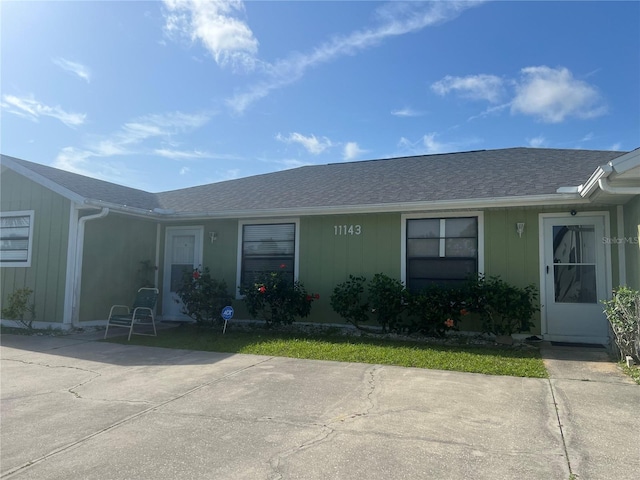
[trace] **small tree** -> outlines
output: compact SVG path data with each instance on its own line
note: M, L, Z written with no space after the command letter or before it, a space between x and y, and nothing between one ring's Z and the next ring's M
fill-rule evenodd
M289 275L285 270L286 266L282 265L280 271L270 272L262 272L257 275L254 284L240 287L240 293L244 296L243 300L248 310L253 317L265 320L267 327L276 324L291 324L298 318L304 318L310 314L312 301L320 299L318 294L309 294L303 284L298 281L291 281Z
M640 363L640 291L633 290L627 287L622 286L613 292L613 296L611 300L602 301L605 313L615 336L615 341L623 358L628 355L632 357L636 362Z
M25 287L16 290L8 296L6 306L2 308L1 313L3 318L14 320L20 325L28 329L32 329L32 325L35 318L35 305L33 302L29 303L29 298L34 291L29 288ZM28 312L28 318L24 317Z
M182 284L176 292L183 304L183 313L196 320L198 325L213 324L215 320L221 319L221 312L224 307L230 304L232 299L227 290L227 286L225 281L218 281L212 277L207 266L202 271L199 269L195 269L191 272L185 271Z

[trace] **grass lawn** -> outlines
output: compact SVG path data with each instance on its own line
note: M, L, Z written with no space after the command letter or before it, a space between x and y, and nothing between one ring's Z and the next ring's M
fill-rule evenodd
M547 373L538 350L534 348L482 347L432 344L414 341L398 341L374 338L324 334L291 333L258 329L250 331L229 331L223 336L219 329L214 330L187 325L160 331L157 337L133 336L128 343L125 337L116 337L107 341L117 343L205 351L252 354L310 359L391 365L521 377L548 378Z

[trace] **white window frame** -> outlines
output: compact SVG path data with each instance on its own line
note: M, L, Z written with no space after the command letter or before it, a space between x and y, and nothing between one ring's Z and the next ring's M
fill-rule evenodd
M243 227L246 225L260 225L283 224L294 224L295 231L294 240L294 281L297 281L299 277L299 263L300 241L300 222L299 218L278 218L266 220L262 219L248 220L242 220L238 222L237 266L236 281L236 299L241 299L245 297L240 294L240 286L242 270Z
M0 212L0 217L29 217L29 232L27 256L27 261L0 261L0 266L5 267L11 267L22 268L31 266L33 243L34 221L35 214L34 210L28 210L24 211L6 211Z
M407 286L407 264L406 260L407 220L416 219L431 219L435 218L442 219L469 217L477 217L477 237L478 259L477 257L478 274L483 274L485 269L484 258L485 243L484 238L484 211L466 211L464 212L435 212L421 213L401 214L401 252L400 256L401 268L401 281Z

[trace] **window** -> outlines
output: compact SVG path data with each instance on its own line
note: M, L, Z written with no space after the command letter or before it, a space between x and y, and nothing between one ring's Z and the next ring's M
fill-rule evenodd
M31 263L31 251L33 231L33 211L26 212L10 212L0 213L0 264L4 267L29 267Z
M241 264L240 285L251 285L259 273L273 271L283 271L289 274L292 282L295 278L296 266L296 223L278 223L274 224L245 224L241 225L242 232L241 237Z
M406 220L406 283L409 290L414 292L419 291L431 284L458 284L479 271L478 249L478 217L453 217L451 218L419 218Z

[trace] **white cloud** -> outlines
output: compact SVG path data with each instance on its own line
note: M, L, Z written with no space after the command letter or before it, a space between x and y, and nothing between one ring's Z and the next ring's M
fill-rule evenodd
M593 132L589 132L580 140L583 141L591 141L594 137L594 136Z
M276 139L288 144L297 143L301 145L310 153L316 155L321 153L334 144L326 137L318 138L314 135L309 136L305 136L299 133L295 132L286 137L285 137L280 134L276 135Z
M442 79L432 84L431 87L437 94L443 96L452 91L458 92L464 97L476 100L485 100L494 103L498 102L502 96L503 92L503 80L499 77L492 75L480 74L463 77L446 76Z
M538 136L527 140L530 147L532 147L536 148L543 147L546 143L546 139L544 136L540 135Z
M124 124L120 130L106 137L94 137L84 148L66 147L60 151L53 164L57 168L114 182L128 183L128 176L133 175L130 170L118 162L97 162L91 159L100 158L110 158L124 155L152 153L158 155L178 159L195 158L186 153L173 150L158 148L154 149L143 144L147 141L158 138L166 141L176 135L199 127L208 121L209 117L203 113L189 114L178 112L172 112L164 114L155 114L142 116ZM194 150L191 154L196 155L201 152Z
M179 172L180 175L184 175L190 172L190 168L186 167L182 167Z
M387 5L378 11L382 23L375 27L358 30L343 36L336 36L307 53L295 53L284 59L271 64L262 63L267 77L229 99L226 104L240 114L254 102L266 96L272 91L290 84L298 80L311 68L344 56L351 55L379 44L386 39L418 31L426 27L452 20L465 10L482 2L472 2L444 1L442 2L416 2L410 5L406 4L399 5L393 4Z
M55 64L64 70L74 74L84 80L88 83L90 83L91 75L89 68L79 63L75 62L60 57L52 59Z
M619 142L615 143L609 148L609 149L613 151L621 151L622 149L622 144Z
M219 65L237 67L250 70L255 66L258 43L251 30L245 22L236 16L244 12L244 4L238 0L205 1L201 0L163 0L167 10L165 17L165 30L170 37L177 36L187 37L192 41L199 41L208 50Z
M358 144L359 143L353 142L348 142L345 146L343 152L343 159L348 161L356 158L362 154L366 152L366 150L361 149Z
M511 113L520 113L536 117L547 123L558 123L564 121L567 117L592 118L606 113L606 108L596 88L588 83L574 78L572 74L567 68L561 67L555 69L545 66L535 66L521 69L522 77L516 87L516 95L511 105Z
M211 156L209 154L197 150L191 151L184 151L172 149L162 148L160 149L156 149L152 152L155 154L166 158L178 160L184 160L202 158L208 158Z
M68 112L64 110L59 106L52 107L44 104L34 99L33 96L23 97L19 97L12 95L3 95L0 105L4 109L9 112L32 120L37 122L42 116L55 118L70 127L78 126L83 124L86 118L86 114L74 113Z
M405 108L394 110L391 111L391 114L395 116L404 117L415 117L424 115L424 112L418 111L415 110L409 107L405 107Z
M398 145L405 154L412 155L416 155L433 154L453 151L456 150L455 146L437 141L436 138L438 133L432 132L422 136L421 138L414 142L413 142L405 137L400 138Z

